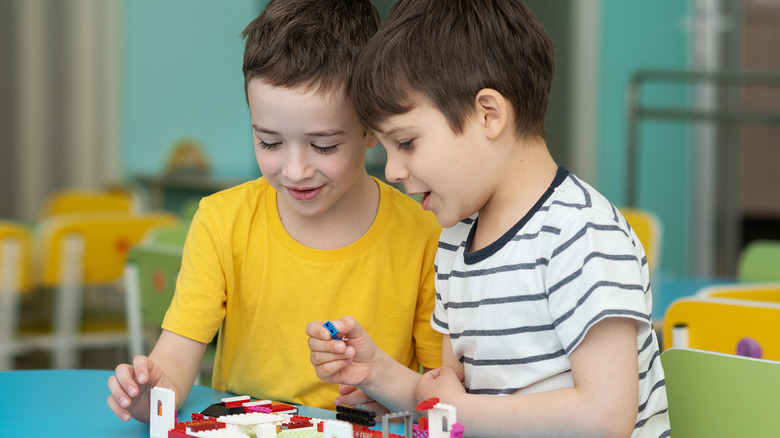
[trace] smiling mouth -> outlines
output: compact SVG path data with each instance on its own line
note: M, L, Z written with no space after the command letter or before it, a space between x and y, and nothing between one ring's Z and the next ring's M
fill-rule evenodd
M421 201L421 205L424 210L429 210L428 206L431 193L430 191L423 193L423 197Z
M314 199L322 190L322 186L314 188L304 188L300 189L296 188L286 187L286 189L290 195L292 197L297 200L306 201Z

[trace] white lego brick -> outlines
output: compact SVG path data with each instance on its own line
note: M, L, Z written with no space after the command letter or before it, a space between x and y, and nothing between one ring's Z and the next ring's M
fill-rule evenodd
M169 430L174 428L176 419L175 392L167 388L155 387L151 389L150 398L150 438L167 438Z

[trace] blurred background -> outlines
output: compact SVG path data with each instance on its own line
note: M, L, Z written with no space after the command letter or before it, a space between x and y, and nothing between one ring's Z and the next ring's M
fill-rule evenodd
M526 0L550 32L556 49L557 68L547 119L548 144L555 159L622 208L635 207L654 213L664 230L657 271L671 277L733 277L741 249L755 239L780 239L780 147L776 147L780 132L780 0ZM46 200L63 188L130 190L146 210L180 213L187 201L259 176L253 152L249 114L243 92L241 31L265 6L264 0L0 0L0 188L0 218L27 223L40 220ZM366 159L370 172L383 178L383 148L374 148ZM384 16L394 0L374 0Z

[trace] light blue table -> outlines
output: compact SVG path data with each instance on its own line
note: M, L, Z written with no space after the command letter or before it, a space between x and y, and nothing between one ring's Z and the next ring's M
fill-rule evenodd
M149 438L149 425L133 420L125 422L118 419L109 408L106 401L109 394L107 380L114 372L105 370L33 370L0 372L0 437L106 437L117 438L128 437ZM187 420L192 412L198 412L226 397L235 395L223 391L196 385L180 410L179 420ZM300 415L324 419L335 419L336 412L298 405ZM392 423L390 433L403 433L401 425Z

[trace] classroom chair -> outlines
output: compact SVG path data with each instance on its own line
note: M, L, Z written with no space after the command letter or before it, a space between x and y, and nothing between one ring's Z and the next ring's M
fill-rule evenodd
M121 283L127 252L132 245L142 240L143 236L153 227L176 224L178 219L174 214L161 213L135 214L124 212L90 212L54 215L40 222L37 229L35 242L38 280L40 285L55 290L52 334L31 335L30 340L42 348L51 350L54 355L54 367L59 368L74 368L77 364L77 354L81 349L114 346L127 346L129 342L128 331L122 316L118 320L115 316L107 321L101 321L98 316L93 319L84 318L84 291L86 287L111 286L115 288Z
M700 297L752 301L756 302L773 303L780 305L780 282L772 283L739 283L714 285L701 289L696 295Z
M115 211L130 212L136 212L138 209L136 201L129 192L109 190L94 190L64 189L56 192L46 199L43 212L43 218L61 214L84 212Z
M736 354L772 360L780 360L780 302L780 284L737 284L733 285L714 286L704 290L694 296L675 300L668 309L663 320L663 345L665 349L676 347L692 348L728 354ZM739 295L744 299L735 299Z
M13 359L24 346L16 342L16 329L19 316L19 302L21 293L26 292L30 286L29 275L29 263L31 242L30 231L23 225L10 221L0 221L0 371L13 369Z
M183 245L179 245L150 241L131 247L124 270L124 276L126 295L126 314L130 339L130 358L139 355L148 355L155 339L159 336L161 325L174 293L176 282L182 259Z
M124 274L128 328L130 339L130 359L140 354L148 355L154 342L160 335L162 322L174 295L177 277L181 265L183 248L190 223L182 223L174 226L159 227L149 232L143 241L133 246L129 252ZM202 385L209 385L217 345L212 341L205 352L197 382Z
M749 243L742 250L738 258L737 277L739 281L748 282L780 282L780 241L774 240L757 240Z
M659 269L663 229L660 221L656 215L650 211L636 208L620 208L619 210L638 237L645 251L647 257L648 265L651 269Z
M660 358L665 374L665 384L669 407L668 411L671 425L671 436L675 438L720 438L777 436L780 431L780 384L780 362L770 361L698 350L673 348L662 353Z

